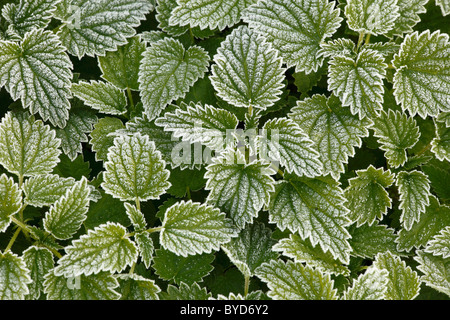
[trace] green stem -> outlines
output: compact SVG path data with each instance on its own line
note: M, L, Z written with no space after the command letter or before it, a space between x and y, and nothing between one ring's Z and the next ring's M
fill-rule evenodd
M420 156L421 155L427 151L431 148L431 143L429 143L429 144L425 146L425 147L416 154L416 156Z
M244 284L244 296L247 296L249 291L250 278L249 275L245 275Z
M136 197L135 200L135 204L138 211L141 211L140 201L139 198Z
M189 200L191 200L191 194L189 186L186 187L186 193L188 201Z
M128 86L127 88L127 93L130 104L131 107L134 112L135 108L135 107L132 95L131 89Z
M369 34L371 33L367 34L365 40L365 44L369 44L370 42L371 34Z
M357 46L356 51L359 52L360 47L364 39L365 34L364 33L360 33L359 36Z
M5 250L6 253L9 249L10 250L16 239L20 233L22 228L18 227L10 240Z

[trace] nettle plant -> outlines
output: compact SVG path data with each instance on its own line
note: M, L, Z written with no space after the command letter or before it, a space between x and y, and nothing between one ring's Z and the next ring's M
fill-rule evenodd
M0 299L440 299L450 297L450 84L449 1L405 0L259 0L16 0L2 1L0 29Z

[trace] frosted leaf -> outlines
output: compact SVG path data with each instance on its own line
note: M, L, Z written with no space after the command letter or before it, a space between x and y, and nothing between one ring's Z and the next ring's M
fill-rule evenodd
M398 104L401 104L403 110L408 110L412 116L418 114L423 118L430 116L437 116L440 111L450 111L448 102L450 98L450 45L447 34L436 31L432 33L428 30L419 34L417 31L411 34L406 35L404 40L401 45L399 53L394 56L393 65L396 70L394 77L394 95Z
M150 44L144 53L141 62L139 73L139 85L140 93L145 112L149 120L156 118L160 113L171 101L179 98L183 98L190 88L198 79L203 77L209 66L209 55L204 49L198 46L192 46L186 50L180 41L172 38L166 38Z
M357 115L352 115L348 108L342 108L340 101L337 97L333 95L328 98L323 95L316 95L298 102L291 110L288 116L297 123L314 143L313 147L318 151L320 156L319 160L323 163L323 175L330 173L334 178L338 179L340 174L345 171L344 164L348 163L348 158L354 156L355 152L355 147L361 147L362 143L362 138L369 136L369 128L373 122L366 118L359 120Z
M41 295L44 289L44 277L54 266L53 253L48 249L43 247L31 246L23 252L23 259L25 262L27 267L30 271L30 277L32 281L28 286L29 290L29 294L26 298L33 300L38 300Z
M82 235L79 239L74 240L71 244L65 247L66 254L58 260L57 266L54 270L55 276L75 277L83 274L87 276L98 273L102 271L117 272L123 271L127 266L131 266L138 259L138 249L134 242L127 237L127 232L126 228L117 223L108 222L88 231L87 234Z
M84 104L93 108L102 113L117 115L123 114L127 112L127 102L125 94L122 90L107 82L102 82L93 80L89 82L83 81L72 84L71 90L74 96L82 100Z
M0 87L4 86L14 100L21 99L22 104L25 108L29 108L32 114L38 113L44 121L48 120L55 126L64 127L68 118L70 106L69 100L72 75L72 64L57 36L50 31L45 31L41 29L34 29L25 34L21 43L6 41L0 41Z
M357 177L349 179L349 186L345 189L344 193L347 200L347 206L350 210L349 217L360 226L365 223L372 225L377 219L381 219L387 212L387 208L391 208L392 202L386 189L392 185L394 181L394 176L389 170L385 171L381 168L376 169L371 164L366 170L356 170Z
M54 235L58 239L65 240L71 238L80 228L83 222L86 220L89 207L90 197L89 199L90 189L87 184L87 179L83 177L81 181L76 182L70 189L53 204L46 213L43 222L44 227L46 231Z
M276 241L271 237L273 232L262 223L258 222L254 222L254 223L241 230L237 238L233 238L229 243L223 244L221 248L227 255L231 261L245 277L251 277L255 275L255 271L262 263L278 258L278 254L272 251L272 247Z
M240 21L241 16L247 7L257 2L257 0L186 0L177 0L177 5L171 13L169 21L169 26L174 26L179 25L183 26L198 27L201 29L205 29L205 28L222 30L228 27L231 27Z
M376 256L373 265L376 268L389 271L387 277L388 281L386 285L387 289L385 295L385 300L412 300L418 296L421 283L417 272L412 270L411 267L406 265L405 261L402 261L399 256L397 256L389 252L381 253Z
M28 286L32 281L30 277L30 270L26 266L25 262L22 257L20 257L10 251L0 252L0 300L24 300L25 297L29 292Z
M406 116L408 114L398 111L394 112L391 108L387 113L385 111L381 111L380 115L374 119L374 123L372 127L374 131L374 136L377 137L380 144L380 149L385 151L385 156L390 166L396 168L403 165L407 159L406 149L412 148L419 140L421 134L414 118Z
M239 150L233 150L229 147L221 156L213 158L211 164L206 167L206 172L204 176L207 181L205 189L210 191L207 198L207 202L215 205L229 214L235 225L239 228L244 228L246 223L251 223L265 204L268 204L270 193L274 191L274 179L270 176L276 172L267 163L260 160L255 160L247 164L243 155Z
M441 9L442 15L445 16L449 14L450 14L450 1L448 0L436 0L436 5L439 5Z
M76 183L75 179L71 177L67 178L61 177L56 174L44 174L42 175L38 175L31 177L25 181L22 188L25 195L24 202L28 205L38 207L49 206L55 202L67 192L65 191Z
M356 55L355 51L356 47L354 42L350 39L346 38L340 38L332 40L320 44L320 49L317 54L320 56L327 57L342 56L350 58L354 58Z
M345 300L383 300L385 297L385 293L387 289L388 279L388 274L389 274L387 270L370 267L365 272L361 274L355 279L353 279L352 286L348 288L343 294L342 299Z
M335 259L330 252L323 252L319 246L314 247L308 239L303 240L301 237L296 234L290 234L289 238L284 238L274 245L273 250L277 252L280 252L284 255L294 260L294 262L303 263L324 273L348 276L350 275L350 270Z
M450 226L447 226L444 228L428 242L424 251L428 253L431 253L436 256L441 256L445 259L450 258Z
M398 0L397 4L399 8L399 14L398 18L394 21L394 25L393 29L386 33L386 37L387 36L391 38L394 36L403 36L403 34L413 32L413 27L421 21L419 14L425 13L426 11L425 5L427 4L429 0Z
M335 259L347 264L349 261L351 248L348 239L351 237L345 227L350 223L348 216L348 209L344 206L345 200L343 196L343 192L338 183L333 179L329 177L305 178L301 178L293 176L287 180L281 180L276 184L275 191L271 195L269 209L269 223L276 223L278 228L283 231L287 229L293 233L297 232L302 239L309 238L313 246L319 243L321 248L325 252L329 251Z
M154 247L153 241L149 233L147 232L143 232L141 233L137 233L135 236L135 241L138 247L141 260L144 264L148 270L153 259Z
M98 55L103 56L108 51L115 51L119 45L123 45L127 43L127 38L134 36L135 29L145 17L153 7L148 0L98 0L94 1L86 0L71 0L70 3L65 4L57 16L63 23L57 34L61 40L62 44L67 48L69 52L81 59L84 55L93 56Z
M136 231L142 231L146 228L147 224L146 220L143 214L140 210L136 208L136 206L129 203L124 203L125 209L126 209L126 213Z
M59 161L59 156L61 152L59 148L60 144L60 139L56 138L55 131L51 129L40 120L35 120L35 117L23 112L18 113L8 112L2 119L0 126L0 163L10 172L22 177L48 173L52 171Z
M430 182L427 176L421 171L414 170L409 172L405 171L398 172L396 183L400 197L399 200L400 201L399 208L402 212L400 219L400 221L406 230L410 230L413 224L419 220L421 215L429 204L430 188Z
M161 153L155 147L154 142L149 140L148 136L143 136L138 133L131 136L119 136L114 139L114 145L109 148L108 159L105 163L104 181L101 185L105 192L123 201L134 201L137 199L144 201L151 199L158 199L170 186L168 179L170 172L165 167L165 162L161 158Z
M278 50L288 68L295 66L296 72L304 71L307 73L315 72L322 64L324 58L317 55L320 48L320 44L327 38L332 36L340 26L342 19L339 15L341 10L334 8L336 3L325 0L263 0L249 7L244 14L243 21L249 24L249 27L260 33L272 43L274 48Z
M450 161L450 126L447 126L446 123L440 122L435 122L436 130L436 137L432 140L431 145L431 150L440 161Z
M328 89L334 92L340 99L344 106L349 106L352 114L358 114L360 119L366 116L371 117L378 116L382 108L384 89L383 84L383 80L386 74L387 64L384 63L384 59L382 55L376 51L363 48L355 58L340 56L334 56L329 62L329 68Z
M183 300L187 301L190 300L208 300L212 295L206 288L202 288L198 283L194 283L191 285L187 285L186 283L182 282L179 287L169 284L167 288L167 292L163 292L160 294L161 300Z
M93 152L95 152L95 161L106 161L109 148L113 145L115 136L114 137L114 133L121 129L125 127L121 120L115 117L105 117L100 119L94 126L94 130L90 134L90 142Z
M159 300L158 294L161 290L154 280L147 279L139 275L135 274L121 274L116 276L119 283L119 288L116 289L119 294L121 294L120 300L130 300L134 301L139 300Z
M228 130L234 130L238 127L239 122L235 115L226 110L213 107L207 104L197 103L192 102L188 105L182 102L181 108L177 108L174 112L166 112L164 116L156 119L155 124L164 128L164 131L172 132L175 138L182 138L182 141L186 141L193 143L199 142L207 146L213 150L219 150L223 149L226 136Z
M450 297L450 259L446 258L438 257L418 249L417 254L414 258L419 264L416 269L420 270L423 274L421 277L421 281L425 283L428 286L436 290L445 294Z
M235 231L229 219L218 209L211 206L190 201L182 201L173 205L166 210L160 235L160 242L163 247L178 255L185 256L206 253L219 250L221 245L230 241L232 237L236 236Z
M267 295L274 300L337 300L337 291L333 288L334 283L329 274L324 274L317 270L299 263L295 263L291 261L284 262L281 260L273 260L268 263L265 263L256 270L256 274L263 282L267 283L269 290Z
M450 112L441 112L436 119L437 122L441 122L445 123L446 127L450 127Z
M279 55L266 40L255 31L246 26L242 26L237 28L221 42L221 46L217 49L217 53L214 57L214 62L211 68L211 75L210 80L219 97L223 99L234 106L247 108L251 106L264 110L272 106L275 102L279 100L284 86L283 82L286 70L282 65L282 60Z
M349 28L361 34L367 33L375 35L384 34L393 29L396 20L400 16L399 11L399 7L397 4L397 0L348 0L345 9L345 14Z
M22 193L20 189L19 190L19 185L15 183L13 179L5 174L1 174L0 177L0 232L5 232L10 224L11 222L10 216L11 216L18 212L22 206Z
M120 294L114 290L119 286L118 281L108 272L101 272L97 274L85 275L84 274L74 277L65 277L60 275L56 275L52 270L49 273L45 275L44 290L47 300L56 300L60 301L73 300L117 300L120 298Z

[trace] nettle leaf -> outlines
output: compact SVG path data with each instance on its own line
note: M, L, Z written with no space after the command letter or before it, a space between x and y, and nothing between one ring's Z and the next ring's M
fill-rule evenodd
M90 142L92 149L95 153L95 161L106 161L109 148L114 144L115 137L113 133L121 129L124 129L125 127L121 120L115 117L103 117L94 125L94 129L91 131L90 136L91 137Z
M86 275L82 274L78 276L66 278L65 276L57 275L52 271L45 275L44 291L48 300L116 300L120 298L120 294L114 290L119 286L118 281L108 272L101 272L97 274Z
M105 163L104 181L101 185L105 192L123 201L133 201L137 199L143 201L151 199L158 199L170 186L168 179L170 172L165 167L165 162L161 158L161 153L155 147L154 142L150 141L148 137L137 133L131 136L122 135L115 138L113 146L109 148L108 155L108 159Z
M420 135L420 131L413 117L408 117L405 113L398 111L394 111L391 109L386 113L385 111L381 111L380 115L374 119L374 123L372 127L374 131L374 136L377 137L380 144L380 149L385 151L385 156L391 166L396 168L404 164L407 159L406 149L411 148L418 142Z
M57 36L50 31L45 31L41 29L34 29L25 34L21 43L0 40L0 87L4 86L14 100L21 99L22 104L25 108L29 108L32 114L38 113L44 121L49 120L54 126L64 127L68 118L70 106L69 100L72 75L72 64Z
M138 249L134 242L127 237L127 232L126 228L117 223L108 222L88 231L88 233L73 241L72 244L65 247L66 254L58 260L58 264L54 270L55 276L75 277L83 274L87 276L98 273L102 271L117 272L121 272L128 266L132 265L138 259Z
M448 226L444 228L428 242L424 251L428 253L431 253L436 256L441 256L445 259L449 258L450 256L450 226Z
M127 38L134 36L135 32L134 27L137 27L153 7L148 0L99 0L95 1L83 0L71 0L70 3L64 3L63 8L56 17L63 22L57 34L61 40L62 44L68 49L69 53L76 55L80 60L84 55L93 56L97 55L104 56L106 51L115 51L119 45L123 45L127 43Z
M330 252L325 252L318 246L313 246L308 239L303 240L298 234L290 234L289 238L282 239L273 246L273 250L281 253L285 256L292 258L294 262L303 263L324 273L348 276L350 275L350 270L337 261Z
M249 7L243 15L243 21L249 24L249 27L259 32L271 42L274 48L278 50L288 68L295 66L295 72L305 71L307 73L316 72L323 62L323 57L318 56L320 45L327 38L332 36L340 26L342 20L339 9L335 9L335 2L331 2L324 0L304 0L300 1L288 0L265 0L260 1L256 4Z
M184 257L204 253L208 253L219 250L221 245L230 241L232 237L236 236L236 232L232 225L230 220L218 209L211 206L190 201L181 201L173 205L166 210L160 235L160 243L166 249L176 254Z
M18 212L22 206L22 193L19 185L15 183L13 179L5 174L1 174L0 177L0 232L5 232L10 224L11 220L10 216L11 216Z
M33 281L30 277L30 271L27 267L25 262L22 257L20 257L10 251L2 252L0 250L0 300L24 300L25 296L29 293L28 285Z
M394 27L396 19L400 16L399 12L399 8L397 4L397 0L348 0L345 9L345 14L347 18L347 23L350 29L362 34L367 33L375 35L384 34L391 30Z
M68 188L72 187L77 182L72 177L66 178L62 177L56 174L43 174L31 177L25 181L22 188L25 196L24 201L27 205L31 205L37 207L49 206L54 203L63 196Z
M345 197L348 201L346 205L350 210L349 218L360 226L365 223L372 225L377 219L381 219L387 212L387 209L392 207L392 201L388 193L385 189L391 186L394 181L394 174L392 174L390 170L384 171L383 168L376 168L371 165L366 169L356 171L357 176L348 180L349 186L344 190Z
M420 220L420 215L424 212L429 204L429 197L431 196L430 187L430 182L427 176L421 171L414 170L409 172L401 171L397 176L396 184L400 195L400 201L399 208L403 211L400 220L406 230L410 230L414 223Z
M340 188L339 183L330 177L305 178L293 177L286 180L281 180L276 184L275 189L270 198L269 213L269 223L276 223L278 228L283 231L287 229L293 233L298 233L302 239L310 238L309 239L314 247L318 242L325 252L329 251L335 259L347 264L349 261L351 248L348 239L351 237L345 227L350 223L348 216L349 211L344 205L345 200L342 189Z
M235 225L239 228L243 229L246 223L252 223L253 218L257 217L259 212L264 206L268 204L270 194L274 189L274 179L270 176L276 173L268 163L258 160L246 163L244 155L238 150L227 148L220 157L214 157L211 164L206 167L205 179L207 179L205 189L210 191L207 198L207 202L214 204L229 214Z
M387 289L385 295L385 299L390 300L413 300L419 293L421 283L417 272L412 270L408 265L397 256L389 252L376 255L373 266L379 269L383 269L388 271L388 277L387 275L388 282L384 285Z
M425 282L426 285L438 291L450 296L450 279L449 275L450 265L450 258L443 258L440 256L435 256L429 253L424 252L421 250L417 250L417 255L413 258L420 264L416 267L424 274L421 277L421 281Z
M343 294L342 299L345 300L383 300L385 297L385 293L387 289L388 279L388 274L389 274L387 270L372 267L367 269L364 273L359 275L357 279L353 279L352 286L347 289Z
M440 204L438 199L434 196L430 196L430 203L425 212L420 215L419 221L413 224L410 230L403 229L399 231L399 236L397 240L398 249L409 251L413 248L420 248L427 245L427 243L443 229L450 224L450 207Z
M443 122L448 127L450 127L450 112L441 112L436 119L437 122Z
M260 35L255 31L245 26L241 26L236 29L222 41L217 53L214 57L214 63L211 67L211 75L210 80L219 97L231 104L238 107L253 107L264 110L272 106L275 102L279 100L282 93L284 76L286 69L282 67L282 60L277 51Z
M178 287L172 285L168 285L167 292L161 292L160 295L161 300L209 300L213 295L209 292L208 292L206 288L202 288L198 283L193 283L191 286L185 283L181 283Z
M60 139L56 138L55 131L41 121L25 112L16 113L8 112L2 119L0 126L0 163L10 172L22 177L50 173L59 161L59 156L61 152L59 148L60 144Z
M425 6L429 0L398 0L397 4L399 8L399 16L395 19L394 23L394 27L386 34L388 37L399 36L403 36L404 33L409 33L413 32L413 28L416 24L420 22L419 14L427 12Z
M159 300L158 294L161 290L155 282L154 280L147 279L143 277L136 274L121 274L116 276L116 278L119 283L119 288L116 289L119 294L121 295L120 300Z
M134 228L138 231L143 231L146 227L147 223L145 218L143 214L136 206L129 203L124 203L125 209L126 209L126 213L132 224Z
M169 21L169 26L174 26L178 25L183 26L198 27L201 29L217 29L222 30L228 27L231 27L239 22L242 15L246 8L258 1L256 0L234 0L230 1L224 0L177 0L177 5L171 13Z
M233 238L229 243L222 245L222 249L227 255L231 261L242 273L246 277L251 277L255 275L255 270L265 262L278 258L278 254L272 251L272 247L276 241L271 236L273 232L262 223L254 222L253 224L249 224L242 230L240 232L237 238Z
M450 161L450 126L447 126L447 124L442 122L436 122L436 138L433 139L431 143L431 150L439 160L444 161Z
M267 121L264 125L260 134L264 137L261 139L260 154L263 158L267 155L269 160L278 162L285 167L286 171L290 173L294 173L299 176L314 177L322 174L323 165L319 158L319 153L313 147L313 143L308 137L297 123L290 119L284 118L278 118Z
M328 98L323 95L314 95L313 97L298 101L289 114L289 118L295 121L314 143L314 147L319 153L319 159L323 164L323 175L330 174L337 179L345 170L344 164L348 163L348 158L355 156L355 147L361 147L362 143L362 138L369 136L369 128L373 122L366 118L359 120L358 116L352 114L348 108L342 108L342 104L336 96L332 95Z
M329 62L328 89L334 92L339 98L344 106L349 106L352 114L358 114L359 118L369 117L369 118L378 116L382 107L384 90L383 81L386 74L386 70L387 66L382 55L376 51L363 48L355 58L348 57L340 55L333 57Z
M147 232L140 232L135 235L135 241L138 247L141 260L144 264L147 269L149 268L151 263L153 260L154 248L154 244L152 239L149 233Z
M436 5L439 5L441 9L443 17L449 14L450 14L450 4L448 0L436 0Z
M394 56L393 65L396 70L394 77L394 95L398 104L401 104L403 110L408 110L412 116L418 114L423 118L429 116L438 116L439 110L446 111L450 111L448 101L450 98L450 74L448 70L450 69L450 45L447 34L436 31L432 33L428 30L419 34L417 31L411 34L406 35L404 40L401 45L399 53Z
M328 57L342 56L350 58L354 58L356 55L355 51L356 47L354 41L350 39L344 38L340 38L332 40L320 44L321 49L317 52L319 56Z
M186 50L180 41L172 38L166 38L150 44L144 53L141 62L139 73L139 85L140 93L145 112L149 120L156 118L160 113L171 101L179 98L183 98L190 88L198 79L203 77L209 66L209 55L204 49L198 46L191 46Z
M174 138L179 138L190 143L194 143L198 142L203 144L214 150L220 150L224 148L224 140L229 132L234 132L239 123L237 117L233 114L226 110L216 108L207 104L197 103L192 102L188 105L182 101L181 107L172 112L166 112L164 116L156 119L155 124L164 128L164 131L172 132Z
M54 203L46 214L43 220L43 224L46 231L54 235L58 239L65 240L71 238L78 230L87 217L86 214L88 210L90 201L89 197L90 193L90 189L87 184L87 179L83 178L82 180L74 184L71 188L67 190L65 194Z
M256 274L262 281L266 283L269 288L267 295L274 300L337 300L337 290L333 288L334 283L329 274L322 274L320 271L304 265L300 263L295 263L291 261L284 262L280 260L273 260L268 263L265 263L256 270Z
M42 295L41 294L44 290L44 277L54 266L53 254L49 249L42 247L31 246L23 252L23 258L30 273L30 277L32 281L29 285L28 283L29 294L26 298L36 300Z
M72 84L71 90L74 96L82 100L84 104L93 108L102 113L117 115L123 114L127 112L127 102L125 94L122 90L116 87L111 83L92 80L91 82L82 81Z

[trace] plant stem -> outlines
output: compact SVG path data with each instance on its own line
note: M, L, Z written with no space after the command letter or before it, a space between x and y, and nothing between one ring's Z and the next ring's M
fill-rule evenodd
M191 200L191 194L189 186L186 187L186 193L188 201L189 200Z
M245 275L244 278L245 278L244 281L244 296L247 296L249 291L250 278L249 275Z
M359 49L364 39L365 34L364 33L360 33L359 36L358 40L357 45L356 51L359 52Z
M135 204L138 211L141 211L140 202L139 198L136 197L135 200Z
M127 88L127 93L130 104L131 107L134 112L135 108L135 107L132 95L131 89L128 86Z
M365 44L369 44L370 42L371 34L369 34L371 33L367 34L365 40Z
M5 250L5 252L6 252L11 249L11 248L19 234L20 234L21 230L21 229L19 226L14 233L7 246Z

